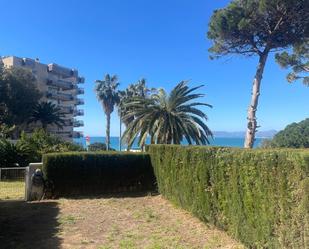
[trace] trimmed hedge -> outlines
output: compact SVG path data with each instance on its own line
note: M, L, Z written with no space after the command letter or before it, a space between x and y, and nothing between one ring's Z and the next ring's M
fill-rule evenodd
M149 155L141 153L123 153L103 152L97 153L76 152L72 153L54 153L43 155L43 172L46 179L51 183L52 181L54 196L68 196L84 194L100 194L116 192L153 190L155 185L155 180L152 168Z
M309 248L309 150L251 150L215 147L160 145L151 145L147 149L151 157L151 161L156 175L159 192L177 205L186 209L204 221L212 223L225 230L251 248Z

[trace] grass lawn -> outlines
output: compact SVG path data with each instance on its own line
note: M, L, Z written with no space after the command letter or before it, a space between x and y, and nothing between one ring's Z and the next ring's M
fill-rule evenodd
M244 248L241 244L232 239L225 233L203 223L186 212L175 207L160 196L120 197L111 198L75 199L62 199L54 201L46 201L27 203L19 201L0 201L0 234L1 248L93 248L100 249L117 248L122 249L140 248L147 249L176 248L180 249L185 248L209 249L214 248Z
M0 181L0 200L20 200L24 199L25 193L25 182L23 181Z

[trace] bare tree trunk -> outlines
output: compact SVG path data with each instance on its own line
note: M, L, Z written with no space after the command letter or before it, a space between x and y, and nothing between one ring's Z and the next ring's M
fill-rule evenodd
M256 118L256 114L260 92L260 86L264 70L268 55L269 52L266 48L265 51L260 55L257 69L254 80L253 81L251 97L251 102L248 109L247 118L248 121L246 134L244 146L246 148L252 148L254 144L255 138L255 134L258 128Z
M106 113L106 117L107 121L106 126L106 146L107 152L110 148L110 115L111 115L110 113Z

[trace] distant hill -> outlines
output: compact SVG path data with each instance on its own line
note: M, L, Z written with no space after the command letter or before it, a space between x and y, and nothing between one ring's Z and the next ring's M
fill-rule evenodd
M245 137L245 131L228 132L224 131L215 131L213 132L215 137L234 137L241 138ZM271 138L278 132L275 130L269 130L267 131L258 131L256 135L257 138Z

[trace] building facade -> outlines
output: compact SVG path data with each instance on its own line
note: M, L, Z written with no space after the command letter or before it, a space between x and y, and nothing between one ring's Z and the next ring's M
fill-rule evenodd
M40 63L38 59L21 58L13 56L5 56L0 59L5 67L19 67L31 71L36 79L37 88L42 94L41 101L47 101L55 104L60 108L65 120L65 124L62 129L55 126L49 126L48 131L53 134L58 136L70 142L74 138L78 138L83 136L82 131L76 131L74 128L80 129L83 125L83 121L76 118L84 115L84 111L78 107L84 104L84 100L78 96L84 94L84 89L79 87L79 84L84 83L84 78L79 76L77 70L57 65L56 63L46 64Z

